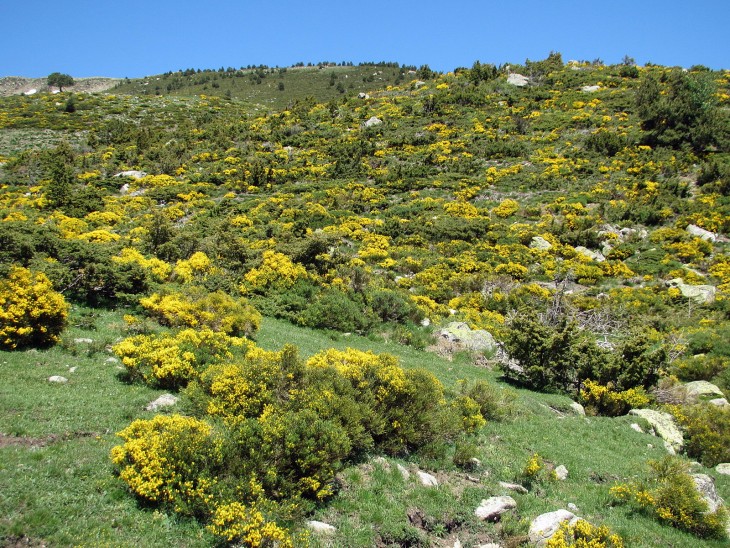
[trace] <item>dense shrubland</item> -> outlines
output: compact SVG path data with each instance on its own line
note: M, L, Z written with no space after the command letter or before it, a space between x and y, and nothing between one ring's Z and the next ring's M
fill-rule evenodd
M617 416L652 402L661 377L709 381L730 389L730 261L726 242L730 228L728 107L730 72L580 63L565 66L559 54L510 68L532 78L524 89L506 83L507 69L479 63L446 75L391 66L393 84L364 98L343 92L325 104L299 97L282 110L266 111L226 96L171 97L73 94L9 97L0 102L0 131L48 130L68 137L60 144L0 150L0 256L2 316L0 345L7 348L53 344L66 323L66 301L85 306L130 308L128 337L114 345L130 380L183 392L191 413L136 421L125 430L113 457L121 476L139 498L203 520L223 540L259 545L289 539L285 527L334 494L336 472L367 454L411 455L457 441L466 456L472 432L504 414L486 386L453 390L423 371L400 368L392 356L333 350L302 360L291 345L269 353L253 343L263 314L304 326L381 338L421 348L430 344L431 327L454 319L491 332L503 343L503 377L534 390L566 393L583 402L590 413ZM727 412L709 406L673 409L687 435L687 454L708 464L727 460ZM277 78L275 70L256 66L245 72L168 74L161 81L172 94L185 78L203 86L237 78ZM713 286L715 298L697 299L666 283L677 278L692 286ZM657 493L669 472L658 466ZM622 496L645 505L629 489Z

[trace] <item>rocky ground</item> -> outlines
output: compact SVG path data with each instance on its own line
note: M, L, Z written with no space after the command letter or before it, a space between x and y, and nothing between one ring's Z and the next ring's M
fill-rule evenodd
M28 78L22 77L8 76L0 78L0 97L15 95L28 92L34 89L40 92L49 90L46 82L46 78ZM76 92L99 92L107 90L115 86L121 79L97 77L93 78L83 78L75 79L75 85L69 88Z

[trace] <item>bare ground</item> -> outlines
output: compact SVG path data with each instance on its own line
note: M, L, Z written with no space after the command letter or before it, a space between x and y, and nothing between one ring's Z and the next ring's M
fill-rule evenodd
M7 77L0 77L0 97L22 94L34 89L40 92L46 92L51 90L46 83L46 78L30 78L9 76ZM121 80L116 78L100 78L83 78L75 79L75 85L66 89L76 92L87 92L91 93L105 91L115 86Z

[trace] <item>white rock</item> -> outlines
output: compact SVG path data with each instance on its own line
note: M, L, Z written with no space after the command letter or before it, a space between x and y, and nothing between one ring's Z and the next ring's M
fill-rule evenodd
M336 528L333 526L323 522L314 520L306 521L307 528L314 532L328 535L336 533Z
M713 478L705 474L691 474L692 478L695 484L697 490L703 499L707 503L709 512L712 513L716 511L725 504L724 503L723 499L719 496L716 490Z
M457 538L454 543L453 546L453 548L462 548L462 545L459 539Z
M630 426L632 429L640 433L644 433L643 429L641 428L639 424L635 423L632 423Z
M421 325L424 327L428 327L431 323L430 319L429 318L425 318L421 321Z
M62 384L68 382L68 379L62 376L56 375L55 375L48 378L48 381L54 383L58 383Z
M419 470L417 473L419 480L423 486L430 487L438 487L438 481L436 477L428 473Z
M567 521L572 524L578 520L575 514L565 509L561 509L556 511L542 514L535 518L531 523L528 534L530 542L540 547L546 546L547 542L558 530L563 522Z
M118 363L119 360L117 358L113 357L108 357L105 361L105 363Z
M160 396L155 400L147 405L144 410L151 411L156 411L162 408L174 406L178 402L179 398L171 394L167 393Z
M358 98L361 99L369 99L370 97L367 93L361 92L358 94Z
M486 544L483 544L478 546L478 548L501 548L501 546L499 544L495 543L490 543Z
M582 86L581 91L589 93L595 92L599 90L601 86L595 85L591 85L593 86Z
M676 278L666 282L666 286L678 288L682 296L688 299L690 299L700 304L708 304L714 302L716 294L716 288L711 285L695 285L685 284L681 278Z
M124 171L118 173L113 176L116 177L130 177L136 179L140 179L148 175L147 173L142 171L136 170L130 170Z
M531 241L529 247L533 249L544 250L548 250L552 249L553 245L544 238L540 236L534 236Z
M661 438L676 452L681 451L684 444L683 436L681 431L676 424L673 417L668 413L647 409L632 409L629 414L641 417L647 421Z
M717 234L704 229L694 224L691 224L686 227L686 231L690 234L697 237L707 241L714 242L717 240Z
M724 398L724 394L720 388L708 381L700 380L686 383L683 387L687 397L687 403L697 403L701 401L708 401L712 399L717 399Z
M718 398L710 400L709 399L708 403L719 407L724 407L730 405L730 404L726 398Z
M570 407L575 413L577 415L581 416L585 416L585 411L584 407L580 404L576 402L571 402Z
M77 366L74 366L69 368L69 373L73 373L77 370Z
M499 485L504 488L515 491L522 494L527 494L528 490L522 485L513 483L500 481Z
M554 472L557 479L562 481L568 478L568 469L563 465L559 465L559 466L555 468Z
M517 507L517 503L511 496L499 496L497 497L491 497L488 499L483 499L480 504L474 512L479 519L486 521L498 521L502 513Z
M575 251L584 256L593 260L597 262L603 262L607 259L599 252L590 250L582 246L575 247Z
M37 89L33 88L23 93L23 95L24 95L28 96L33 95L37 93Z
M377 126L382 124L383 122L382 120L374 116L363 123L363 126L367 128Z
M407 468L406 468L402 465L398 463L396 466L397 468L404 480L406 480L410 479L410 473Z
M715 468L716 472L723 475L730 475L730 463L719 463Z
M578 507L573 503L568 503L567 508L572 512L578 512Z
M526 86L529 82L529 78L517 73L513 73L508 76L507 81L508 84L520 87Z
M93 339L89 338L75 338L74 341L74 343L79 344L91 344L94 342Z

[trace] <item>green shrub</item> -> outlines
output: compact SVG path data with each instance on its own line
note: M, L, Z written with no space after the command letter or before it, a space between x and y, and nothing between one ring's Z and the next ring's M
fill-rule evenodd
M627 414L631 409L644 407L650 402L650 398L646 393L642 387L633 388L623 391L616 390L613 384L609 382L607 385L602 385L596 382L586 379L580 392L580 399L585 408L587 414L592 415L618 416Z

